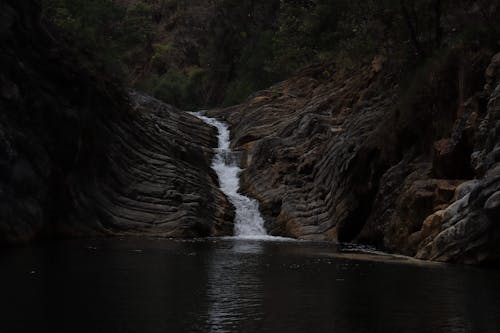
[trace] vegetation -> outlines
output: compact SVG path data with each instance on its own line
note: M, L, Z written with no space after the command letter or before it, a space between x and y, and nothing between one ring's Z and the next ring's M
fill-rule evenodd
M125 78L136 63L146 60L142 53L144 46L151 42L153 31L153 23L151 19L151 7L141 2L129 10L112 0L45 0L44 5L44 12L46 17L65 32L78 49L90 54L98 60L109 73Z
M95 55L109 71L121 77L134 87L183 108L190 109L238 103L250 94L288 76L302 66L319 61L334 61L344 66L354 66L362 62L369 62L375 54L388 54L403 66L414 68L441 51L449 49L458 44L476 42L491 48L498 48L500 9L494 0L469 1L433 0L409 1L405 0L192 0L44 0L46 17L77 41L80 47Z

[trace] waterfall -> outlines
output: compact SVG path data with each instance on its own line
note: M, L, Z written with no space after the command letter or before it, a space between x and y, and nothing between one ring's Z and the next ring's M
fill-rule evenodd
M260 213L258 202L239 193L240 186L239 179L242 170L239 166L239 159L230 148L230 133L227 125L224 123L215 119L204 116L199 112L191 113L206 123L216 127L218 131L218 147L212 163L212 167L218 176L221 190L229 199L236 209L235 216L235 223L234 236L244 238L269 238L264 227L264 221Z

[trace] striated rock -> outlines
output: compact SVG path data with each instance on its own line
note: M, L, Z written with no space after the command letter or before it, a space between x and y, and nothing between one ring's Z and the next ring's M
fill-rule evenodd
M390 60L380 56L369 65L349 71L337 69L334 64L318 64L305 69L292 78L253 95L243 105L209 111L210 115L224 119L231 124L234 149L246 150L245 167L242 177L243 190L260 201L267 227L272 234L307 239L370 244L385 250L436 260L473 263L493 262L498 249L491 217L483 205L497 190L485 185L482 175L488 172L499 155L498 137L500 122L494 123L496 98L484 93L485 71L491 59L491 52L472 47L458 50L442 61L438 61L427 69L427 76L418 79L410 91L401 90ZM462 210L468 222L455 224L457 218ZM497 205L495 195L487 207Z
M374 245L384 250L413 255L422 259L467 263L498 264L500 260L499 194L500 190L500 111L499 56L473 45L455 50L445 57L430 62L411 82L411 87L401 84L405 78L397 64L385 55L376 56L373 61L349 70L339 68L333 63L311 65L288 80L253 95L243 105L208 111L209 115L225 119L231 126L233 149L241 153L243 163L242 190L260 201L267 228L273 234L313 240L330 240ZM216 132L194 117L149 97L134 93L130 96L96 68L83 68L71 53L48 33L40 22L38 1L0 1L0 36L3 48L0 52L0 198L0 244L28 241L41 237L134 234L174 237L190 237L231 234L234 210L217 186L217 178L210 167Z
M216 146L215 129L208 127L195 117L146 96L135 94L131 96L96 68L84 68L70 51L47 32L41 23L39 2L33 0L23 1L0 1L0 39L2 46L0 53L0 194L0 244L27 242L40 237L104 235L131 233L173 237L190 237L214 235L228 235L232 233L233 208L218 189L217 178L210 166L212 148Z
M78 201L75 206L76 214L72 214L70 232L91 221L95 226L104 231L140 234L148 234L165 237L183 237L224 236L231 235L233 228L234 209L218 187L217 177L210 166L213 155L213 148L217 145L215 129L208 127L195 117L150 97L134 93L131 97L134 103L134 114L127 118L108 125L110 141L110 146L106 156L110 162L108 170L91 183L81 184Z
M369 67L354 74L334 71L334 65L310 67L292 79L255 95L243 105L225 110L212 110L208 114L226 119L232 126L234 148L247 150L246 169L242 176L242 186L246 193L258 199L271 234L316 240L335 239L348 242L358 233L370 211L371 201L376 193L383 162L379 161L380 150L371 146L371 134L377 127L386 111L393 102L394 90L387 89L382 96L377 88L391 86L391 77L385 74L375 75ZM327 72L334 76L325 77Z

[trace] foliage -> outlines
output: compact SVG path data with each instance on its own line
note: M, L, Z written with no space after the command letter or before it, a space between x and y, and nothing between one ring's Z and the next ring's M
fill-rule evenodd
M153 24L150 19L151 13L151 6L140 3L129 9L119 5L114 0L43 0L45 17L69 35L72 40L76 43L76 47L90 53L98 59L111 74L123 77L129 73L131 68L136 61L145 45L150 41L153 31Z
M381 53L388 55L404 67L415 68L442 51L461 43L474 42L498 49L500 9L495 0L456 0L254 0L124 0L44 0L45 16L80 43L80 47L96 55L112 73L119 74L131 85L177 106L192 109L239 103L254 91L265 88L286 77L298 69L314 62L333 61L344 67L355 66L363 62L370 62L374 55Z
M189 69L187 73L182 72L176 69L171 69L162 75L150 75L145 79L137 83L137 89L144 91L157 98L168 102L177 106L181 105L184 109L193 110L197 109L202 104L203 94L207 84L206 70L196 67Z

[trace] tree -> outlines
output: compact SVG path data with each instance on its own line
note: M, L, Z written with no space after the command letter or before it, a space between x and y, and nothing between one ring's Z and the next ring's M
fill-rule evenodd
M415 48L417 54L420 58L424 58L435 49L441 47L443 30L441 23L442 15L442 0L434 0L417 2L411 1L411 5L405 0L400 0L401 12L407 27L413 47ZM419 26L421 29L419 32Z

